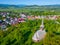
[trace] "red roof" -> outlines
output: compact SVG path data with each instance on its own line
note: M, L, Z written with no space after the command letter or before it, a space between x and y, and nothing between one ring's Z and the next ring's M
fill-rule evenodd
M24 21L24 18L18 18L18 21Z

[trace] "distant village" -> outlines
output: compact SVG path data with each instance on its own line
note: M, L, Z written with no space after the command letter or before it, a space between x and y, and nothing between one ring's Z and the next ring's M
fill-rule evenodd
M7 12L0 12L0 28L1 30L5 30L7 27L7 25L14 25L18 23L26 22L26 20L31 20L42 19L42 16L37 16L31 15L27 15L23 13L21 13L20 12L19 17L10 17L9 14L11 13ZM48 16L43 16L44 19L51 20L56 20L60 18L60 15L46 15ZM2 18L4 19L1 19Z

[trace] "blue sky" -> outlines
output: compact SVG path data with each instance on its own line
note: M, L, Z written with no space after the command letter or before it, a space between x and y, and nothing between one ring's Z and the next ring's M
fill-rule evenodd
M32 5L51 5L56 4L60 4L60 0L0 0L0 4L13 4L17 5L19 4Z

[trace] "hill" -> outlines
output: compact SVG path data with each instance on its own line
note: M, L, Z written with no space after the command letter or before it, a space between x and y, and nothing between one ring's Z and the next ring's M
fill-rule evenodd
M15 8L23 8L21 7L26 8L60 8L60 5L59 4L53 5L40 5L42 6L38 5L24 5L22 4L18 5L14 5L4 4L0 4L0 8L8 8L12 7Z

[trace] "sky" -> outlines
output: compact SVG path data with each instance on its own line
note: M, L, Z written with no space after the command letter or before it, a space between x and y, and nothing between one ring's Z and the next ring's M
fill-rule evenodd
M60 4L60 0L0 0L0 4L12 4L17 5L21 4L30 5L51 5L56 4Z

